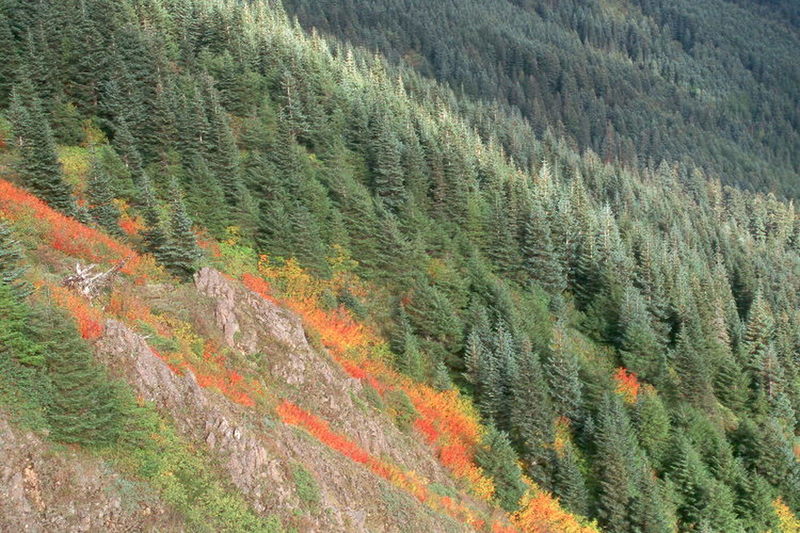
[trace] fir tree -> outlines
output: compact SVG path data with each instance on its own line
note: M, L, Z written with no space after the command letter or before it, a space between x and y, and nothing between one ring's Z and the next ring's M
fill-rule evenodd
M404 186L403 173L400 157L401 151L401 145L393 132L388 118L384 112L375 116L370 151L371 155L373 178L373 186L376 194L391 212L398 213L401 207L406 202L406 191Z
M119 437L122 421L122 415L116 386L108 377L102 368L94 362L90 352L68 319L53 311L48 311L37 317L36 327L46 355L46 366L52 385L52 396L47 407L47 419L52 429L52 437L58 441L89 445L110 445Z
M476 463L483 469L484 473L494 481L495 491L495 496L501 507L507 511L512 512L518 509L519 503L527 488L522 479L522 473L517 463L517 457L506 434L490 427L489 431L484 439L475 456Z
M15 239L10 227L0 220L0 284L6 285L13 294L19 298L27 296L31 290L29 284L21 279L26 269L21 265L22 257L21 247L19 241Z
M517 374L512 384L512 393L515 400L512 406L510 420L512 439L522 451L522 458L527 464L527 472L538 483L549 485L552 462L552 444L554 437L553 423L555 416L547 385L538 356L527 347L521 351Z
M70 216L76 214L76 206L69 187L63 178L61 167L56 151L56 147L52 132L42 109L38 96L29 78L23 77L13 90L10 114L14 123L14 130L20 150L21 159L19 171L25 185L55 208Z
M552 243L549 225L541 207L537 205L531 210L529 215L523 223L520 249L522 255L523 267L528 276L543 287L549 294L560 294L566 287L566 280L561 267L561 262Z
M0 108L4 108L8 105L17 71L19 59L17 51L16 43L7 18L4 14L0 13Z
M195 235L192 229L192 223L186 211L183 201L178 192L177 187L173 187L175 197L171 203L170 216L170 224L167 244L163 249L162 253L165 266L178 276L184 278L191 276L197 268L197 261L201 255L196 243Z
M104 171L100 166L99 162L95 156L92 162L86 192L89 212L94 221L101 227L112 234L121 235L121 230L118 224L120 213L118 208L114 202L115 196L110 177Z
M546 373L551 392L557 412L574 420L580 419L582 401L582 387L579 375L579 365L576 357L567 344L566 332L561 326L557 326L553 333L553 339L548 351L548 355L546 359Z
M583 475L579 465L576 451L573 444L568 442L556 456L556 465L554 479L554 493L562 504L572 512L584 516L588 514L589 495Z

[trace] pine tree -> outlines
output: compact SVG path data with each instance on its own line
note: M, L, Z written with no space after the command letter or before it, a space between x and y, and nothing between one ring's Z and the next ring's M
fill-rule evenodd
M104 171L100 166L99 162L96 157L92 161L86 192L89 212L94 221L101 227L112 234L121 235L122 233L118 223L120 215L119 209L114 202L115 196L110 177Z
M677 437L673 446L671 464L669 468L669 477L675 484L681 496L681 501L678 507L678 514L682 529L690 530L700 525L709 503L709 479L706 471L697 452L687 438L682 435Z
M769 305L763 296L762 292L758 290L748 313L748 318L743 347L744 366L755 374L759 372L762 360L773 336L774 330L774 319Z
M661 466L665 460L670 429L670 420L668 412L655 390L646 390L639 393L633 416L634 424L639 444L646 453L651 463L657 467Z
M439 361L435 366L432 381L432 385L436 390L443 391L451 390L455 388L448 369L444 361Z
M89 445L109 445L117 439L121 430L122 418L116 385L109 379L102 367L95 363L90 352L69 320L56 311L47 311L38 316L36 327L46 355L46 366L51 383L52 393L46 413L47 419L52 429L51 436L61 442Z
M574 421L580 419L582 403L582 386L579 375L579 365L575 354L568 348L566 333L562 326L556 326L553 332L553 339L549 348L546 360L546 373L556 410L560 414L568 417Z
M231 207L237 206L243 193L243 183L240 171L240 157L235 138L231 130L228 117L218 100L218 96L213 88L207 88L207 112L209 127L209 136L207 144L208 150L207 159L209 167L216 176L224 192L226 200Z
M144 251L151 254L158 260L164 262L167 258L166 249L168 242L168 236L164 229L161 212L148 176L143 172L139 178L138 182L139 194L142 204L142 212L145 223L145 227L142 232Z
M528 488L522 480L522 473L517 463L517 457L506 434L491 427L488 431L476 453L475 458L476 463L483 469L484 473L494 481L495 491L495 497L502 508L510 513L518 509L520 500Z
M401 145L392 130L390 120L385 112L380 112L373 120L370 151L373 176L372 180L375 193L389 211L398 214L406 199L406 190L404 186L403 170L401 164Z
M562 270L560 259L552 243L551 234L547 219L541 207L537 205L530 210L530 215L523 221L520 249L522 256L522 265L529 278L538 283L550 294L560 294L566 287L566 279Z
M553 423L555 414L550 398L549 390L537 355L531 351L529 347L525 347L520 354L517 375L512 384L512 393L515 400L512 406L510 421L512 439L522 452L522 458L527 464L527 472L536 482L548 486L550 479L550 469L552 465L552 445L554 437Z
M666 371L664 361L658 354L663 354L664 346L659 343L658 335L652 326L652 319L640 294L634 287L626 287L619 314L621 337L619 344L623 362L626 368L645 379L656 383L660 382Z
M143 161L135 140L125 119L121 118L117 123L113 140L113 144L120 156L124 164L130 173L134 182L137 186L142 187L141 178L144 171L143 166Z
M709 407L713 399L713 394L709 369L707 363L703 358L702 351L695 346L690 336L690 325L684 324L679 331L673 358L677 374L680 378L679 394L698 407Z
M674 518L671 514L668 503L668 498L664 497L662 487L654 472L649 469L648 464L641 464L635 473L634 491L630 505L630 512L631 530L649 533L669 533L675 531Z
M399 370L417 381L422 381L425 375L424 358L419 346L418 341L413 333L407 332L403 344L403 348L401 354L397 356Z
M171 204L169 233L167 244L163 250L163 263L174 273L180 277L187 278L191 276L197 268L197 261L201 255L196 243L195 235L192 229L192 223L186 212L185 206L177 188L173 186L174 198Z
M3 13L0 13L0 108L5 108L9 103L18 67L19 58L15 41L8 19Z
M0 220L0 284L6 285L13 294L20 299L28 295L31 290L29 284L21 279L26 269L21 264L22 258L21 247L19 241L15 239L10 227Z
M708 526L712 531L721 531L735 533L742 533L745 531L735 512L734 500L734 496L731 490L724 484L717 481L712 481L709 486L708 497L708 505L704 511L700 524Z
M26 75L13 89L10 114L14 123L14 131L19 146L21 159L19 171L24 184L54 208L73 216L76 212L76 206L68 184L64 181L53 135L31 81Z
M564 447L556 456L556 465L554 479L554 493L562 504L572 512L584 516L588 515L588 508L589 496L585 481L578 462L577 453L572 442L567 442Z
M717 373L714 379L714 386L715 396L719 398L725 406L735 411L741 410L747 400L749 383L748 379L737 362L732 355L728 355L719 363Z
M599 521L608 531L621 532L628 530L630 521L629 508L632 495L631 484L633 480L630 458L632 452L627 419L617 398L607 394L600 408L598 426L595 439L596 453L594 462L596 467L599 492L597 498L597 513Z

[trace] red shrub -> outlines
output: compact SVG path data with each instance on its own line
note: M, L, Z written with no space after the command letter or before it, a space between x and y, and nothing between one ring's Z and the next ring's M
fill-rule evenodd
M87 226L52 209L37 197L0 178L0 214L13 221L32 215L39 223L38 229L43 233L42 240L51 247L71 256L95 263L114 263L128 257L132 258L121 271L127 274L133 274L140 261L139 255L133 250L101 232Z
M616 392L621 395L626 403L633 403L637 400L641 385L638 381L636 374L630 373L624 368L620 366L614 375L616 383Z

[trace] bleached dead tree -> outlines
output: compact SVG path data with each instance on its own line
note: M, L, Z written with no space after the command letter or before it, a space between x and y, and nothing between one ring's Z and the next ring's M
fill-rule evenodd
M110 284L121 269L132 259L128 257L119 262L110 269L106 271L97 273L93 270L98 266L93 264L84 266L79 263L76 264L76 272L62 280L62 285L78 292L90 299L96 297L104 287Z

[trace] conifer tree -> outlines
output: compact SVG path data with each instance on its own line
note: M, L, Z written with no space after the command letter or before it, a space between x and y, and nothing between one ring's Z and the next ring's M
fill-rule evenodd
M512 439L522 452L522 458L527 464L526 472L538 483L549 485L552 462L552 444L554 437L554 424L555 414L550 398L548 385L544 377L539 358L527 346L520 353L518 373L512 384L512 393L515 400L512 406L510 421Z
M631 510L630 514L631 530L652 533L668 533L674 531L674 518L670 511L669 499L664 497L662 487L654 472L649 471L647 463L640 464L635 474L634 490L630 506Z
M722 531L736 533L741 533L745 531L741 523L736 514L734 504L734 496L731 490L724 484L716 481L712 481L709 487L708 504L703 514L700 527L706 527L714 531Z
M666 457L667 447L670 429L670 420L668 412L660 398L653 390L646 390L639 393L633 416L634 424L639 444L645 452L653 465L657 467L661 466Z
M31 81L24 75L13 91L10 114L13 122L21 157L20 172L24 184L53 207L69 215L76 215L76 206L68 184L64 181L53 135Z
M2 13L0 13L0 108L6 107L9 103L14 82L18 68L19 59L15 40L7 17Z
M658 354L663 354L664 346L660 345L658 335L652 326L652 319L640 294L635 288L630 286L625 288L619 315L621 335L619 343L624 365L630 370L640 376L653 382L658 383L666 371L664 361Z
M64 442L91 445L109 445L119 437L122 421L122 415L116 387L100 366L95 363L90 352L68 319L54 311L46 311L37 318L36 327L46 355L46 366L51 383L52 394L46 413L54 439Z
M19 241L15 239L10 227L0 220L0 284L6 285L13 294L20 299L28 295L30 291L29 284L21 279L25 271L25 267L21 266L22 255Z
M142 210L145 226L142 235L144 242L144 251L151 254L158 260L163 262L167 258L166 249L168 242L168 236L164 228L160 208L154 194L149 178L145 173L141 173L139 180L139 194L142 204Z
M556 454L556 465L554 479L554 493L562 504L573 513L586 516L588 511L589 494L578 461L577 453L572 442L567 442L562 450Z
M185 206L177 188L173 186L174 198L171 204L169 232L167 243L162 250L163 262L171 271L180 277L186 278L192 275L197 268L196 262L201 255L196 243L195 235L192 229L192 223L186 212Z
M767 349L772 339L774 331L774 319L769 305L765 299L762 292L758 291L748 312L748 319L744 337L743 349L744 365L746 369L751 370L754 374L758 372Z
M118 223L120 215L119 208L113 203L115 195L110 178L106 172L100 167L99 162L95 156L92 162L88 181L87 192L88 210L93 219L100 227L113 234L119 235L122 233Z
M702 353L692 342L690 330L690 326L685 324L679 331L673 358L677 373L680 378L679 390L681 395L698 407L708 407L712 401L713 395L707 362L703 360Z
M506 434L491 427L488 432L477 452L475 458L477 464L483 469L484 473L494 481L496 499L502 508L509 512L517 510L519 506L519 502L526 490L526 486L522 480L522 473L517 463L517 457Z
M404 186L403 171L401 164L401 145L391 128L389 119L384 111L377 114L373 121L370 150L373 176L373 187L377 196L391 212L397 214L406 200L406 191Z
M728 355L719 363L717 373L714 379L714 386L715 396L719 398L725 406L735 411L741 410L747 400L749 383L748 379L737 362L732 355Z
M529 215L523 222L520 249L522 256L522 264L525 271L530 278L541 285L549 294L560 294L566 287L566 280L561 267L561 262L553 245L549 225L541 207L537 205L532 208Z
M601 525L613 532L627 531L630 524L629 508L631 497L633 475L630 458L632 452L627 419L617 398L607 394L600 409L595 441L596 451L595 461L599 493L597 497L597 514Z
M556 326L553 332L553 339L549 348L546 360L546 373L556 410L560 414L568 417L574 421L580 419L582 402L582 386L579 375L579 367L576 355L568 348L566 333L562 326Z
M682 435L677 437L673 446L671 463L668 474L681 495L681 502L678 508L678 515L683 528L690 529L697 527L702 523L704 515L709 504L709 479L697 452L687 438Z

